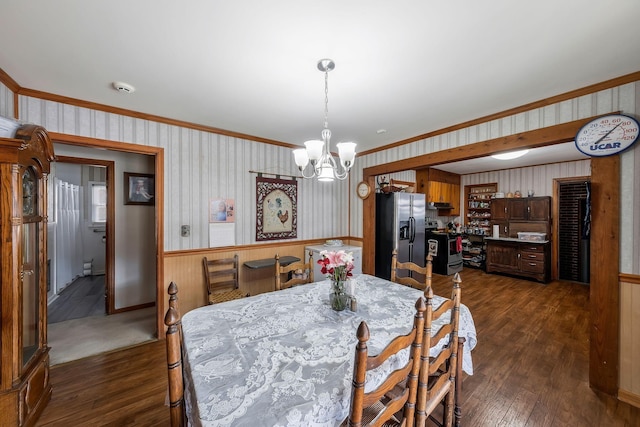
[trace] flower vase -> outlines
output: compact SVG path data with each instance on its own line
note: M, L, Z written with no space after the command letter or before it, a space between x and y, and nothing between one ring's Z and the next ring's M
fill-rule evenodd
M345 283L342 281L332 281L332 291L330 295L330 304L332 309L336 311L341 311L345 310L348 306L349 302L349 298L345 291Z

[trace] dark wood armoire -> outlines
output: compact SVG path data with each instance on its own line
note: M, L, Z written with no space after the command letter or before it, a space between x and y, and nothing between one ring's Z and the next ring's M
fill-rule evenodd
M33 125L20 125L12 138L0 138L0 327L0 426L30 426L35 424L38 417L50 399L51 391L49 376L49 350L47 343L47 182L51 162L54 160L53 145L46 131L41 127Z

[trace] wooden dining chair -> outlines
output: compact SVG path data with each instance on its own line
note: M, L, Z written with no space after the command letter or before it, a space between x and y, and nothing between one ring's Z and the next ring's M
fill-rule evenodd
M392 253L391 270L391 281L397 283L412 287L417 289L424 290L426 286L425 282L422 282L417 279L426 280L427 267L422 267L412 262L397 262L397 249L394 249ZM416 277L404 276L398 276L398 270L405 270L416 274Z
M166 336L166 349L168 373L170 418L171 427L182 427L187 425L187 420L184 399L184 382L183 377L181 328L180 315L177 305L177 285L172 281L168 287L169 301L169 306L164 318L164 322L167 327Z
M203 268L208 297L208 304L213 304L243 298L249 296L249 293L241 291L239 287L238 255L237 254L232 258L209 260L205 256L203 259Z
M439 426L452 426L454 417L454 408L457 404L456 394L461 389L456 381L457 375L461 373L462 354L458 354L458 350L462 348L458 335L461 297L460 276L457 272L453 280L453 288L451 298L447 299L434 310L433 303L433 292L430 282L430 272L428 272L427 287L424 293L426 301L425 322L416 409L416 425L422 427L426 425L427 419ZM430 357L430 350L438 345L441 340L448 336L447 345L434 357ZM445 315L450 312L449 320L436 331L432 330L434 322ZM443 416L439 421L433 415L436 408L443 403ZM459 411L456 410L456 424L459 424Z
M416 311L413 328L409 334L395 337L378 355L369 357L367 343L370 336L369 329L365 321L361 321L357 331L358 342L355 351L354 367L352 384L350 410L348 418L342 422L342 426L403 426L410 427L414 426L415 405L417 396L418 378L420 363L421 348L423 340L425 303L424 298L420 296L415 305ZM409 356L406 364L390 373L376 389L365 392L365 381L367 372L377 368L402 349L409 349Z
M312 283L314 280L314 275L313 252L309 250L309 257L307 263L298 262L292 263L286 266L282 266L280 263L278 254L275 255L275 289L278 290L284 289L301 284ZM287 280L282 282L282 275L287 274Z

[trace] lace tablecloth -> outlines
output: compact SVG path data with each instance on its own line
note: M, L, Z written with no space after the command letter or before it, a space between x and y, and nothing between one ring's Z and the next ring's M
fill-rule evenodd
M412 326L416 300L421 295L421 291L368 275L361 275L356 278L357 311L334 312L329 305L330 281L324 281L199 308L186 313L182 320L187 409L190 425L215 426L275 426L288 427L337 426L348 414L357 326L364 319L370 327L369 354L377 354L396 335L408 333ZM476 329L468 308L462 304L459 335L466 338L463 357L463 371L473 375L471 351L476 346ZM367 380L368 387L372 387L380 381L373 373ZM434 296L434 308L440 304L442 298ZM398 359L409 357L406 353L397 355ZM384 377L389 372L378 372L378 377Z

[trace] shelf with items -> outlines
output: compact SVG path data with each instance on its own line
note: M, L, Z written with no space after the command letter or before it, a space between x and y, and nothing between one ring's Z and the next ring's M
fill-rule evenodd
M488 235L491 231L491 204L497 190L497 183L487 183L489 184L467 185L464 187L465 197L466 234Z
M464 267L468 267L484 269L485 268L486 252L486 243L484 239L484 236L475 234L466 234L462 239L463 249L462 254Z

